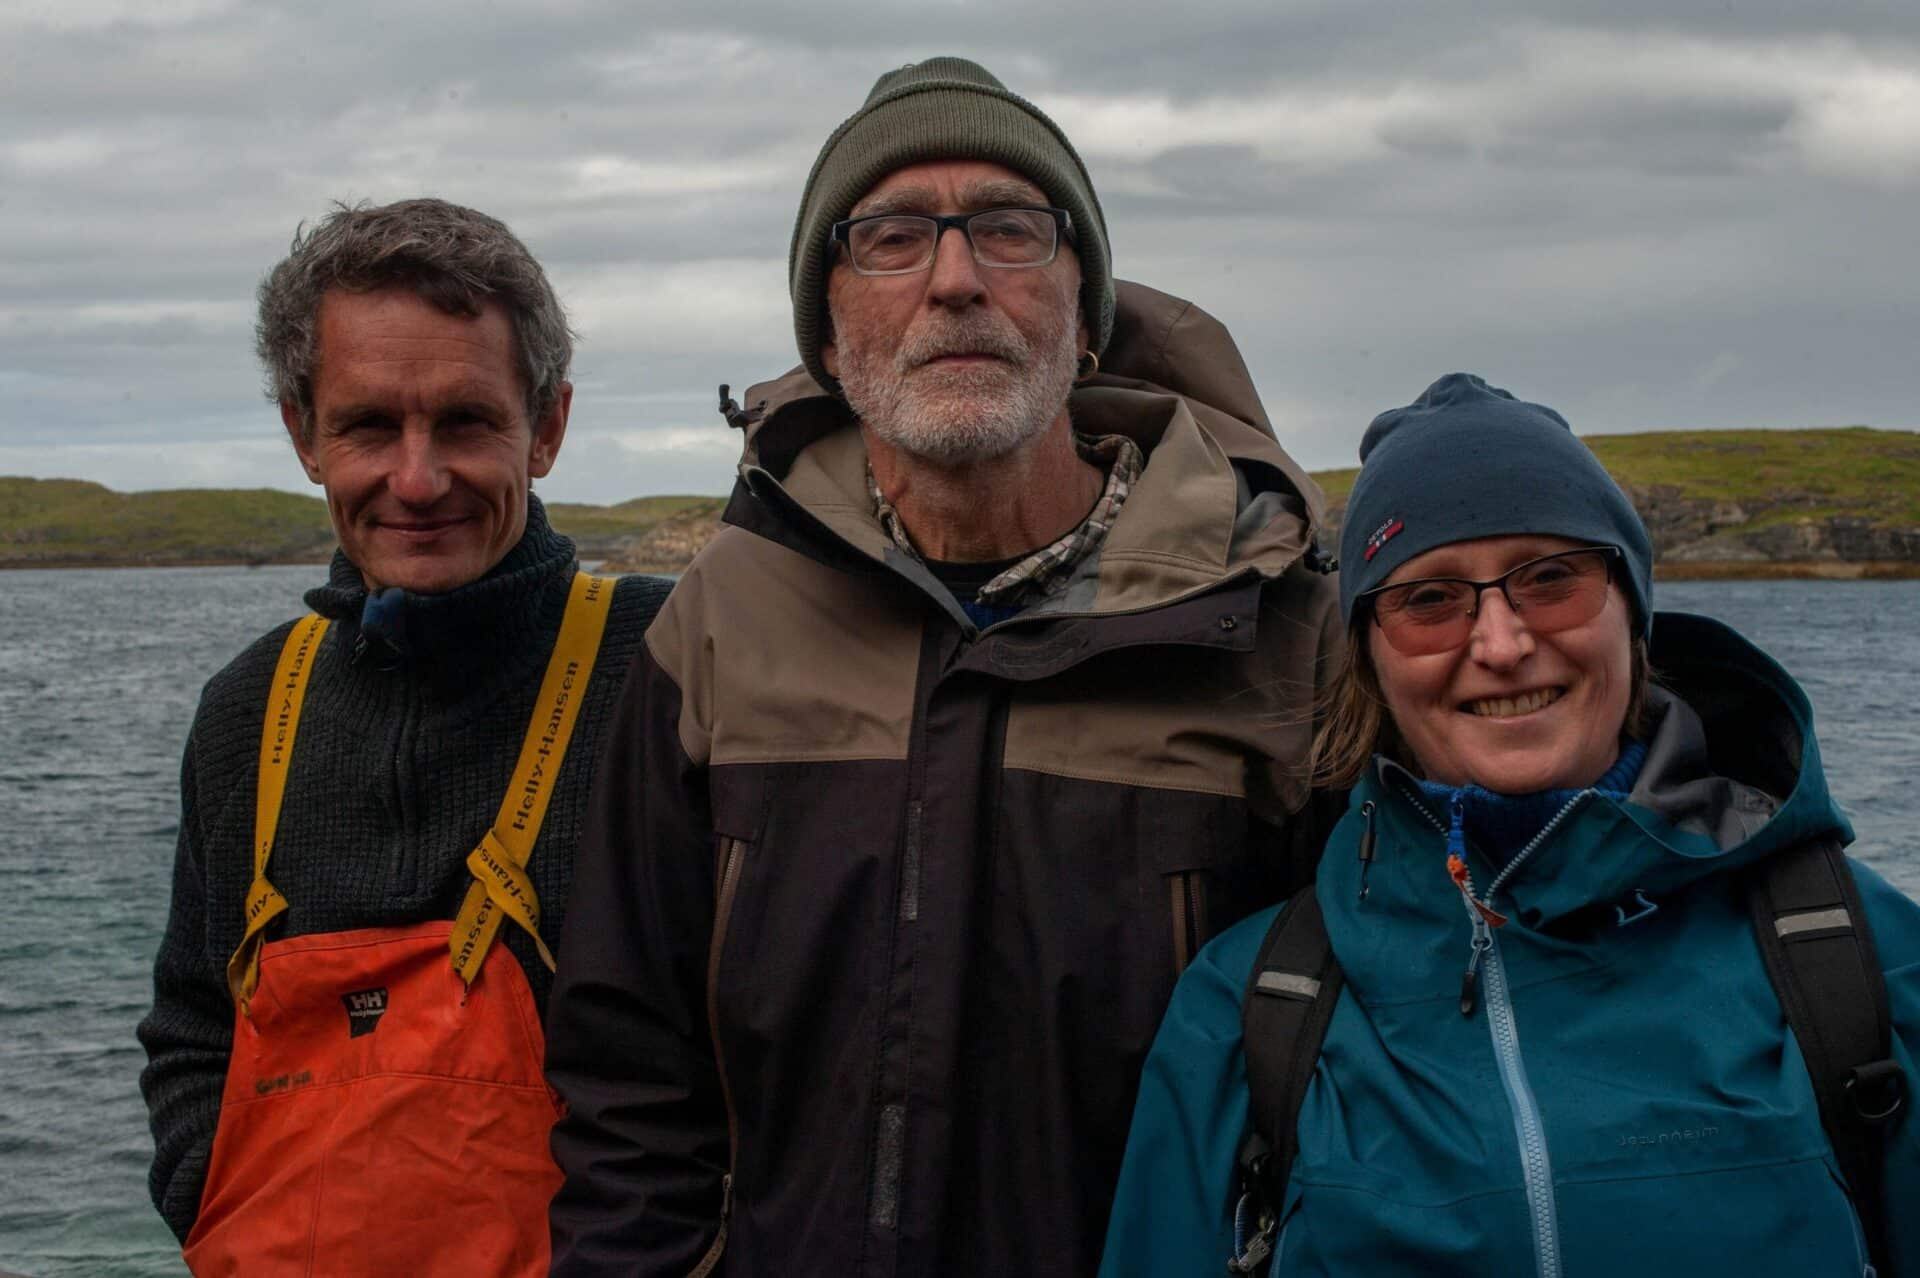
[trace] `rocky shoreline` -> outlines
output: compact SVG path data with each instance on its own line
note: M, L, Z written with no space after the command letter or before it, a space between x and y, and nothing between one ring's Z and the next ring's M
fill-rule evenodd
M1702 510L1671 498L1648 501L1633 493L1656 545L1655 577L1662 580L1920 580L1920 532L1875 528L1852 516L1831 516L1749 527L1745 519L1726 521L1727 509ZM605 573L679 574L719 530L722 502L715 501L668 517L636 537L618 540L582 539L580 558ZM274 565L326 566L323 558L295 557L256 560L232 558L159 559L66 559L55 561L0 561L0 570L230 567ZM1326 541L1336 540L1341 506L1334 507ZM1725 530L1730 521L1739 531Z
M1674 485L1622 485L1646 524L1654 549L1656 578L1675 580L1822 579L1920 579L1920 529L1881 525L1861 515L1823 510L1816 496L1795 494L1745 501L1707 500L1685 494ZM1324 543L1336 542L1345 498L1330 505Z
M1655 580L1680 581L1744 580L1836 580L1855 581L1920 580L1920 563L1908 561L1842 561L1820 560L1770 561L1702 561L1657 561L1654 571Z
M1735 536L1722 536L1698 519L1679 517L1675 502L1662 505L1663 520L1648 520L1656 551L1655 577L1666 580L1920 580L1920 533L1862 527L1866 522L1842 516L1773 526ZM719 509L686 511L667 520L608 556L602 571L678 574L720 528ZM1336 507L1326 541L1337 541L1338 517L1344 507Z
M162 568L171 569L286 566L308 565L324 569L330 561L330 556L325 558L228 558L216 557L171 559L73 558L38 560L0 560L0 572L12 571L103 570Z
M1655 579L1677 581L1749 580L1920 580L1920 562L1887 560L1861 561L1806 560L1780 561L1730 560L1666 561L1655 563ZM109 570L152 568L170 569L281 566L306 566L322 572L327 566L324 561L296 560L259 562L234 560L194 560L175 562L108 562L104 561L0 562L0 573L11 571ZM581 558L593 571L610 575L637 573L679 575L693 556L664 555L652 547L632 552L623 551L599 560L589 553Z
M1804 430L1685 431L1587 437L1586 441L1625 489L1646 522L1654 547L1656 576L1671 579L1920 579L1920 433L1845 427ZM333 549L324 504L314 498L269 491L189 490L126 495L87 482L0 477L0 568L180 567L324 563ZM582 559L611 572L680 573L719 529L725 497L641 497L613 506L549 503L553 526L574 539ZM1350 469L1314 473L1329 499L1321 546L1336 546L1345 500L1357 472Z

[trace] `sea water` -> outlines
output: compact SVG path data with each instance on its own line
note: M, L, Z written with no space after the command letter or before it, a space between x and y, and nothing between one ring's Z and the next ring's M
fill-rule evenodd
M151 998L151 964L167 912L176 831L179 759L201 683L252 639L301 610L300 592L321 579L316 567L0 572L0 1268L44 1278L181 1274L177 1246L149 1203L145 1177L153 1150L136 1082L145 1058L132 1033ZM1832 787L1860 835L1855 852L1912 895L1920 891L1920 582L1662 583L1659 606L1718 615L1771 651L1809 691Z

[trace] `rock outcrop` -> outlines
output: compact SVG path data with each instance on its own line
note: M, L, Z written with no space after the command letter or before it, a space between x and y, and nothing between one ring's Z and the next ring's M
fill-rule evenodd
M601 565L601 571L612 573L678 574L719 530L723 502L716 500L711 505L692 508L667 517L624 546Z

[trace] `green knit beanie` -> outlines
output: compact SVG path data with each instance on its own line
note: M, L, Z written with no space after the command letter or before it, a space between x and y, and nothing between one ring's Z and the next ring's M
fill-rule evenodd
M797 344L806 369L825 387L837 386L821 363L819 350L826 316L826 283L830 230L875 185L893 171L911 165L938 160L976 160L1000 164L1032 180L1053 203L1069 212L1082 276L1081 302L1095 354L1103 352L1113 329L1114 296L1105 220L1085 167L1061 130L1033 104L1010 92L984 68L959 57L936 57L888 72L878 79L863 106L836 129L822 148L806 184L790 250L789 269Z

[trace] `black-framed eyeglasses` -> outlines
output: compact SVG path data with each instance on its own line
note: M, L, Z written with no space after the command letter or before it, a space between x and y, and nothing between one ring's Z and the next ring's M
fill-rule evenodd
M1362 593L1356 600L1368 604L1374 621L1395 650L1410 656L1449 651L1468 641L1484 590L1498 587L1512 611L1536 632L1547 633L1580 625L1598 615L1604 605L1614 566L1623 553L1616 547L1596 546L1556 553L1524 562L1485 582L1441 576L1390 584Z
M992 269L1025 269L1045 266L1054 260L1062 232L1071 234L1071 217L1066 210L1053 207L998 207L957 215L878 214L839 221L832 226L831 239L845 247L854 272L864 275L900 275L928 269L934 258L940 237L950 228L958 228L968 240L976 264Z

